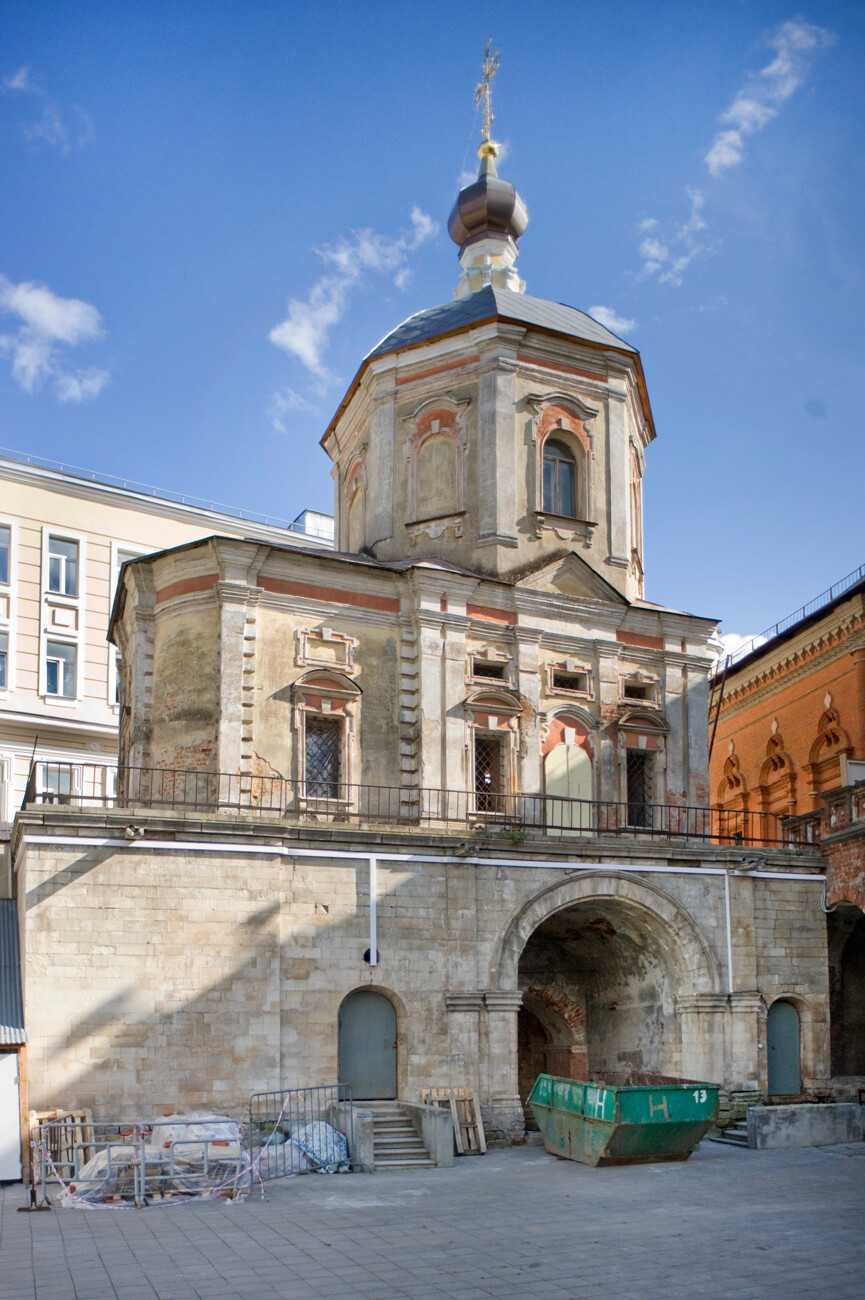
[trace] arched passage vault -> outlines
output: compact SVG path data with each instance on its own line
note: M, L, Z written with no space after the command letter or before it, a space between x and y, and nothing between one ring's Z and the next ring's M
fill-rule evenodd
M520 1114L519 1091L525 1092L526 1060L522 1061L523 1088L518 1085L518 1055L526 1056L531 1032L549 1035L548 1068L569 1058L565 1039L571 1026L570 1057L575 1069L603 1075L613 1084L641 1072L679 1077L723 1080L725 994L721 991L719 966L697 923L682 904L653 882L632 874L594 871L574 873L537 891L511 919L491 957L488 1011L499 1023L490 1025L489 1094L491 1103ZM530 1058L536 1063L544 1054L535 1041ZM518 1036L520 1005L527 1007Z

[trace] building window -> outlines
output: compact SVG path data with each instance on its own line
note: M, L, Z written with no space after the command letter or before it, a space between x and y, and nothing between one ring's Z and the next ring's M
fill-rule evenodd
M0 585L8 585L10 581L11 528L9 525L0 525Z
M628 825L650 829L652 825L652 806L654 753L640 749L628 749L626 764L627 796L627 813Z
M79 547L77 542L50 536L48 544L48 591L72 597L78 597L79 575Z
M645 681L636 680L623 682L622 689L622 698L629 701L638 701L652 703L656 703L656 688L654 683Z
M583 670L573 671L554 668L550 674L550 688L552 693L590 695L589 673Z
M475 678L503 681L507 681L507 671L508 665L506 661L491 660L481 657L473 657L472 662L471 675Z
M6 690L8 686L8 634L4 632L0 632L0 690Z
M576 517L576 464L575 457L565 444L555 439L547 439L543 449L543 508L545 512L572 518Z
M75 646L58 642L48 641L46 651L46 694L55 696L74 699L76 695L76 660L77 652Z
M342 737L342 721L338 718L327 718L307 715L305 727L305 762L306 798L335 799L339 797Z
M502 795L505 787L505 774L504 770L506 758L505 738L501 735L475 731L474 742L474 791L476 799L476 812L481 813L501 812Z

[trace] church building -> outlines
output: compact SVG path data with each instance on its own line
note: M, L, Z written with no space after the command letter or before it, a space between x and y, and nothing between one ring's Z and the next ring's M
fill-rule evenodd
M336 551L214 535L125 563L110 629L120 653L120 766L116 799L49 801L38 792L16 821L13 847L21 933L31 1106L73 1104L106 1116L209 1106L239 1111L252 1091L342 1081L356 1098L418 1099L424 1087L472 1087L493 1141L523 1140L525 1097L538 1071L619 1082L648 1073L720 1083L728 1094L814 1096L828 1085L828 995L822 859L811 844L792 842L778 818L710 808L707 707L715 621L651 603L644 596L642 479L656 432L639 353L580 310L528 296L515 263L529 214L513 186L499 177L488 115L477 180L460 192L448 223L461 266L454 300L406 320L366 356L321 440L335 478ZM773 1004L789 1012L772 1040Z

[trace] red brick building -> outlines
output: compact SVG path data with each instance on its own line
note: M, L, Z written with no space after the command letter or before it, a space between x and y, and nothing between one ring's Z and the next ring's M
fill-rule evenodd
M710 779L713 803L733 814L765 815L766 829L785 825L778 818L806 819L826 858L825 900L830 990L832 1076L840 1093L865 1087L865 705L865 566L729 658L714 680L710 709Z

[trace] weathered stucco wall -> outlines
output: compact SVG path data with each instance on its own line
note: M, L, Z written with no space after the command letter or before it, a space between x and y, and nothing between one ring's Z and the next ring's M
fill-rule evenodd
M154 766L191 770L213 769L216 750L216 730L219 711L220 683L218 655L218 626L216 609L204 607L191 612L156 620L154 639L152 728L150 738L150 761Z

